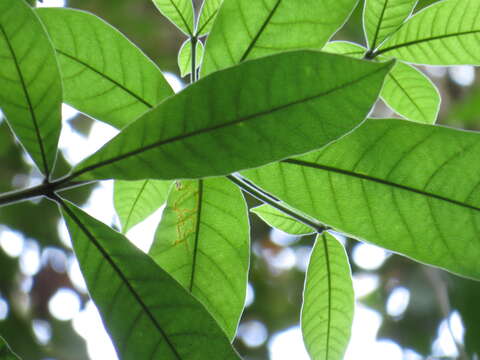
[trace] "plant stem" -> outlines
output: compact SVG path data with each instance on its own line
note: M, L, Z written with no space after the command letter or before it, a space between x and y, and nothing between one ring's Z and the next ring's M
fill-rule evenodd
M196 48L198 40L199 39L195 36L192 36L190 39L192 50L191 70L191 74L190 79L191 79L191 83L193 83L197 81L197 74L196 67L197 69L196 58Z
M252 196L264 203L270 205L285 214L291 217L307 226L312 228L319 234L323 233L323 231L327 230L327 227L320 223L310 219L288 208L265 193L261 192L257 189L251 185L244 179L238 176L234 175L228 175L227 178L238 186L243 190L248 193Z

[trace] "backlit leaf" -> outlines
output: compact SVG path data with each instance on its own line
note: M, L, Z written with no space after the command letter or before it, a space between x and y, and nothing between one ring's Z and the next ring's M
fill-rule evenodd
M210 32L219 9L221 4L223 0L204 0L201 10L198 22L197 29L197 33L201 36L206 34Z
M159 11L166 17L182 31L188 35L193 35L194 12L192 0L153 0L153 2Z
M251 209L251 211L257 215L270 226L278 229L286 233L294 235L299 235L310 234L315 232L315 230L308 226L303 224L273 207L269 205L265 204Z
M301 321L302 333L307 350L313 360L342 360L350 338L354 309L354 294L350 267L344 247L329 233L324 233L317 237L310 259L306 275Z
M126 125L173 93L171 88L156 65L118 31L94 15L79 10L56 8L41 8L36 10L47 29L57 51L63 78L65 97L64 101L84 113L118 128L122 128Z
M249 226L246 205L240 190L225 178L178 181L171 189L161 222L157 230L150 254L155 261L198 299L203 303L225 332L230 339L234 338L240 316L244 308L249 264Z
M29 5L24 0L1 0L0 5L0 107L5 115L9 124L13 131L41 171L48 177L52 169L56 156L61 124L62 85L54 49L40 21Z
M75 252L92 298L99 309L104 323L108 329L120 358L125 360L152 359L196 360L207 359L240 359L231 346L228 339L204 307L147 255L141 252L123 236L72 205L64 203L62 208L72 240Z
M87 179L103 179L110 178L133 180L150 178L163 179L194 178L229 174L238 170L258 166L290 156L318 149L356 127L366 115L377 97L385 75L393 63L376 63L313 51L298 51L285 53L251 61L216 73L195 83L173 97L168 99L133 123L97 152L79 165L72 176Z
M180 71L181 77L184 77L190 74L192 70L192 43L188 38L182 45L179 52L178 57L178 64ZM198 69L201 64L204 49L202 41L196 41L196 64L195 68Z
M379 120L369 120L354 132L320 151L243 173L259 186L287 203L339 231L405 255L418 261L437 266L464 276L480 279L480 243L477 235L480 224L480 164L477 160L480 149L480 134L395 119Z

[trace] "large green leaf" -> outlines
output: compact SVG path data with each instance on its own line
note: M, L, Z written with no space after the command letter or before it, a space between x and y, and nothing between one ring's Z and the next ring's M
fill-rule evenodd
M202 67L202 75L206 75L212 72L247 60L288 50L309 48L320 49L328 40L344 23L357 3L357 0L264 0L260 1L242 0L224 0L208 39L205 52L205 57ZM324 20L328 13L328 21Z
M152 0L155 5L159 11L181 30L188 35L193 35L194 19L194 13L193 4L192 0Z
M224 0L204 0L201 10L198 22L197 29L197 33L201 36L206 34L210 32L219 9L221 4Z
M112 338L121 359L163 359L168 360L239 359L222 330L203 306L147 255L139 250L124 237L107 226L91 217L71 204L63 203L62 209L72 240L75 252L92 298L99 309L103 320Z
M270 226L278 229L286 233L295 235L299 235L310 234L315 232L315 230L308 226L296 220L277 209L267 204L264 204L251 209L251 211L257 215Z
M369 49L373 50L392 34L397 31L405 20L412 12L418 0L366 0L364 9L363 20L365 33Z
M477 48L480 38L480 2L476 0L445 0L434 4L420 11L406 22L390 39L383 43L377 54L385 54L406 61L419 64L442 65L469 64L480 65L480 53Z
M342 232L378 245L425 263L435 265L464 276L480 279L480 245L478 234L480 227L480 164L477 159L480 148L480 134L395 119L377 120L368 121L354 132L320 151L255 170L248 171L244 174L267 191L296 208Z
M440 106L441 98L437 89L430 79L425 76L422 72L405 63L397 62L385 79L384 87L382 88L381 95L386 104L399 114L408 119L419 122L432 124L436 121Z
M317 237L310 259L306 277L301 319L302 333L307 350L313 360L342 360L350 338L354 309L354 294L350 267L344 247L331 235L326 232Z
M36 10L47 29L57 51L62 72L65 95L64 101L81 111L97 119L119 128L123 127L173 93L170 87L155 64L118 31L94 15L78 10L55 8L42 8Z
M114 204L122 226L122 232L125 233L132 227L145 219L155 211L165 202L171 183L170 181L153 180L147 179L148 180L130 181L116 181L114 187Z
M13 352L3 338L0 335L0 360L19 360L19 359Z
M0 107L4 113L13 131L39 168L48 177L51 172L56 156L61 124L62 85L54 49L40 21L29 5L24 0L2 0L0 4Z
M298 51L285 53L251 61L216 73L195 83L146 114L130 125L115 138L77 167L72 177L80 176L85 179L101 179L112 178L130 180L150 178L165 179L194 178L228 174L238 170L257 166L318 148L338 138L358 125L368 112L377 97L384 78L393 63L376 63L313 51Z
M149 254L164 270L168 272L191 293L204 304L230 339L234 338L240 316L244 308L249 264L249 227L246 204L240 190L225 178L179 181L172 187L162 219L155 235L155 239Z

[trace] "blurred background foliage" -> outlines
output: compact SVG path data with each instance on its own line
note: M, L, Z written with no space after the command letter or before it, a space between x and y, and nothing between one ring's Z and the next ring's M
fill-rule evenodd
M75 314L84 309L88 300L87 293L78 276L78 269L61 224L55 204L43 199L0 208L0 333L24 360L52 359L63 360L89 359L85 342L73 325ZM464 353L480 353L480 311L478 307L480 284L409 260L373 247L346 238L359 304L375 311L382 321L376 336L402 349L404 359L474 358ZM281 332L298 325L305 271L313 236L291 237L271 229L256 216L252 216L252 252L248 302L234 345L245 359L271 359L268 345ZM176 56L184 37L175 27L162 18L150 0L68 0L68 6L93 12L115 26L136 44L165 71L178 74ZM477 70L472 67L437 68L423 68L441 90L442 103L439 124L480 131L480 83ZM0 124L0 191L5 192L26 187L41 180L3 120ZM362 1L346 25L334 38L363 43L361 19L363 5ZM69 126L82 137L95 136L91 131L94 121L80 114L68 120ZM90 186L68 192L68 198L80 205L85 205L95 186ZM464 327L456 330L457 343L448 347L442 337L446 330L455 332L455 320L461 318ZM66 314L56 312L59 302L73 302L73 310ZM58 158L60 173L66 173L70 166L64 155ZM377 116L390 116L388 109L380 104L375 111ZM420 8L436 1L425 0L418 3ZM256 205L254 200L247 197L250 205ZM201 1L196 1L197 10Z

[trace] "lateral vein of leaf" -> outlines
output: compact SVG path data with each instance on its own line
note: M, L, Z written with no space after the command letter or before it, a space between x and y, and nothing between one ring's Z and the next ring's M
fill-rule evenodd
M169 1L173 6L179 15L187 30L189 35L192 36L193 36L193 33L186 21L182 13L177 6L173 0L169 0Z
M218 12L218 9L212 13L204 23L201 28L196 31L196 36L197 36L202 33L202 32L205 28L214 18Z
M129 224L135 208L147 185L149 181L148 179L144 181L141 188L137 194L131 207L130 208L125 224L125 229L128 229L128 226Z
M55 49L58 53L84 66L112 83L120 88L140 102L149 108L153 108L154 106L138 95L123 85L112 78L101 72L96 69L87 63L84 62L78 58L62 51L63 50Z
M21 69L17 59L16 54L10 41L3 26L0 24L0 30L2 33L9 48L13 60L18 73L21 85L26 98L29 109L34 127L37 140L39 145L46 178L49 179L49 170L44 147L43 140L41 136L37 120L35 110L34 112L32 101L31 103L30 95L26 86L25 80Z
M390 62L386 65L364 75L356 79L318 94L317 94L281 105L268 110L261 111L257 113L242 117L235 120L210 127L175 136L168 139L158 141L151 144L111 158L89 166L72 173L72 174L65 179L70 180L85 173L116 162L132 156L136 156L137 155L155 148L161 146L178 141L184 140L188 138L236 125L245 122L286 109L287 108L314 100L320 97L328 95L364 80L364 79L384 70L384 68L390 66Z
M385 0L384 5L382 10L381 15L377 24L375 33L372 45L370 49L371 50L373 51L375 49L376 43L378 39L378 35L384 18L386 9L388 5L389 0Z
M125 275L115 262L87 228L81 221L65 203L62 199L57 197L57 199L60 203L62 207L74 221L102 255L112 267L117 274L138 303L156 328L163 337L177 359L181 360L181 357L162 328L141 298L129 282Z
M426 38L414 40L407 42L391 46L392 47L387 47L376 52L375 53L373 57L374 57L399 48L406 47L414 45L425 42L438 40L446 38L473 34L480 33L480 30L471 30L469 31L460 32L449 34L445 34Z
M189 292L192 292L194 284L196 271L196 266L199 241L199 237L202 211L203 193L203 180L198 180L198 190L197 209L194 240L193 254L191 273L189 287Z
M398 87L405 95L414 106L425 119L427 117L424 113L422 108L418 105L414 99L410 94L401 84L396 77L394 77L390 72L388 75L395 83Z
M277 1L274 7L259 30L250 44L242 56L239 62L243 62L249 55L251 51L252 51L258 40L270 22L277 10L282 0L277 0Z
M335 173L342 174L348 176L370 181L412 192L418 194L433 198L454 204L463 207L477 211L480 211L480 208L457 200L452 199L425 191L417 189L404 185L399 184L382 179L377 178L367 175L356 173L348 170L336 168L329 166L300 160L296 159L286 159L281 162L302 166L308 167Z

